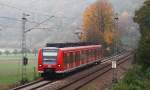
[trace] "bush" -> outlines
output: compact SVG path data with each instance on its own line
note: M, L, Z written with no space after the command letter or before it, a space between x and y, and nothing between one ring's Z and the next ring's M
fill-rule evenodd
M134 68L128 71L125 76L118 84L113 87L113 90L150 90L150 68L148 68L144 70L143 71L143 67L138 65L135 65Z
M150 0L146 0L143 7L139 8L141 9L135 12L136 15L134 19L134 21L135 21L139 24L141 31L141 35L142 35L141 39L139 43L139 46L137 51L136 60L139 63L135 63L138 64L131 70L129 70L129 71L125 76L113 89L114 90L150 90L150 54L149 56L150 50L150 16L149 18L150 14Z

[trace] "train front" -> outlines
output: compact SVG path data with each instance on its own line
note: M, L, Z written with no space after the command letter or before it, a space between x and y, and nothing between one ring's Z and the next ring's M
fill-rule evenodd
M58 55L59 49L54 47L46 47L48 48L39 49L38 56L38 72L41 73L42 77L47 77L47 76L55 74L55 70L56 72L59 68L58 62L58 58L59 56Z

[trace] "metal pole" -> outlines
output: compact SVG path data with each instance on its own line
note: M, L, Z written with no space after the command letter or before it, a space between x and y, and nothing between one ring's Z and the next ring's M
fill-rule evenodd
M112 82L113 84L117 83L117 72L116 67L117 63L116 65L117 61L117 57L116 56L118 53L118 35L117 35L114 42L114 59L112 61L112 65L113 75L112 79L113 77ZM114 19L115 21L115 28L117 33L119 34L118 31L118 14L116 14Z
M27 54L26 45L26 41L25 28L26 30L25 25L27 20L26 16L29 16L27 14L23 13L22 20L22 49L21 54L22 52L22 70L21 74L22 72L21 79L21 83L23 83L23 84L27 82L27 78L26 69L26 65L24 64L24 60L27 59Z
M117 12L115 16L116 28L117 33L116 44L116 54L118 54L119 48L119 42L120 44L119 35L119 31L118 22L119 19L118 16Z
M21 51L22 55L22 70L21 75L22 73L21 78L21 83L23 84L27 82L28 82L26 70L26 66L28 62L27 53L26 40L26 33L32 30L33 29L34 29L48 20L54 17L55 16L52 16L48 18L40 23L39 23L33 27L27 30L26 31L25 25L26 27L27 18L26 17L30 15L23 13L22 18L22 53Z

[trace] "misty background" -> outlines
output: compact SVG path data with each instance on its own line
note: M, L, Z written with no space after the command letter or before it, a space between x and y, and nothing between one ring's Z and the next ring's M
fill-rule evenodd
M43 21L52 16L55 16L44 23L37 27L38 28L48 28L46 29L31 29L33 30L27 33L26 32L27 38L27 47L30 48L38 47L42 47L48 42L52 43L53 42L78 42L79 40L76 34L74 33L78 30L81 30L82 24L82 20L84 11L88 6L96 1L97 0L0 0L0 48L10 49L13 48L17 48L17 49L21 47L21 43L22 23L21 19L22 17L22 13L25 13L31 15L27 17L28 20L26 24L26 30L27 30L42 22ZM119 27L121 35L122 42L126 45L128 45L134 47L136 44L140 36L138 28L138 25L134 23L132 19L134 15L134 11L138 9L142 4L144 0L109 0L113 7L115 12L120 14L119 15Z

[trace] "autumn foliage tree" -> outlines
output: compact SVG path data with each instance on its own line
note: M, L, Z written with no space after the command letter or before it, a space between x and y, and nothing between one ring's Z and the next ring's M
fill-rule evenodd
M102 0L100 1L96 1L98 2L94 3L88 7L86 9L83 15L83 28L84 36L83 34L82 39L83 41L94 42L102 44L102 45L107 47L109 45L110 47L113 43L113 41L115 37L115 33L116 33L114 29L116 28L114 28L113 17L114 15L112 7L110 3L109 4L106 0Z

